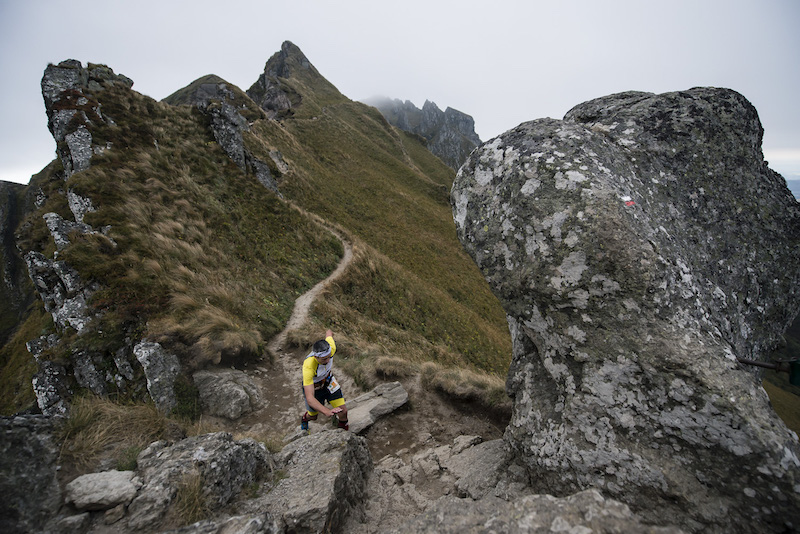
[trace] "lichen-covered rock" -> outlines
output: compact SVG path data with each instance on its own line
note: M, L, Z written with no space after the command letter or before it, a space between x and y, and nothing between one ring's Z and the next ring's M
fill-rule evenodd
M476 149L459 172L451 192L458 237L479 266L506 311L513 341L513 356L507 386L515 406L505 440L526 463L536 490L563 495L591 486L628 503L650 521L679 522L691 531L706 528L736 532L800 527L800 449L796 437L776 416L755 372L737 364L737 358L764 359L798 311L800 273L800 210L782 178L765 165L761 151L762 129L754 107L736 92L723 89L701 88L661 95L624 92L576 106L562 121L545 119L525 123Z
M79 333L85 329L91 319L87 306L87 302L96 289L93 285L84 285L78 273L63 261L54 261L47 258L39 252L31 251L26 254L25 259L30 277L44 304L45 310L50 312L57 327L62 330L68 327L72 327Z
M43 526L58 509L61 501L61 493L57 478L57 465L59 450L54 435L56 420L49 417L27 415L14 417L0 417L0 495L0 532L41 532Z
M604 497L596 490L586 490L561 499L548 495L537 495L527 496L510 502L495 498L488 498L476 502L469 499L460 499L453 496L442 497L425 512L390 532L422 534L457 534L495 532L510 534L551 533L555 532L609 534L625 533L680 534L681 530L674 527L658 527L645 524L622 503Z
M282 534L286 531L268 514L263 513L246 516L237 516L204 520L175 530L164 531L160 534L225 534L229 533L242 534Z
M57 144L57 152L61 160L65 173L65 180L75 173L89 168L91 157L96 153L101 152L109 147L94 145L91 130L93 125L108 121L101 111L99 102L92 96L97 92L101 91L110 85L120 84L129 88L134 84L130 79L122 75L117 75L107 66L90 64L84 68L80 61L69 59L56 65L50 64L45 70L41 83L42 93L48 118L48 127Z
M273 468L271 457L262 444L250 439L235 441L229 433L220 432L184 439L171 446L162 441L154 443L138 455L136 475L142 479L142 487L130 505L124 527L129 531L152 531L160 525L169 507L179 491L188 484L191 477L198 477L202 484L202 497L209 510L215 512L238 496L241 491L255 482Z
M32 387L37 400L37 404L43 415L51 416L58 415L67 415L69 407L69 400L72 395L66 370L60 363L43 360L38 360L38 372L32 377Z
M174 383L180 372L180 366L177 356L164 350L160 343L150 342L140 342L134 346L133 351L137 359L143 368L147 382L147 389L157 408L164 413L168 413L177 405L177 399L174 388Z
M193 381L198 390L201 404L205 413L226 418L234 421L243 415L264 406L257 385L242 371L232 369L199 370L193 374Z
M224 101L221 104L207 108L211 121L211 126L212 132L217 142L236 165L244 170L246 166L245 149L243 142L242 132L249 129L246 119L231 105Z

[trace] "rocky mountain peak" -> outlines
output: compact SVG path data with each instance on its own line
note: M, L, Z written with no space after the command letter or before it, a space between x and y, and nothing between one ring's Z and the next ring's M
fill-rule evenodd
M266 112L269 119L280 119L293 114L306 97L315 102L321 95L332 95L334 99L343 99L342 95L316 69L298 47L289 41L285 41L280 50L267 61L264 71L258 79L247 91L251 99ZM306 106L312 108L316 106Z
M318 75L318 72L298 46L287 40L282 43L280 51L274 54L270 58L266 63L264 72L267 76L271 77L290 78L295 69L310 71Z
M469 154L481 141L474 129L474 121L471 116L449 107L443 112L434 102L426 100L421 110L411 102L383 97L373 97L363 102L376 107L392 125L403 130L422 136L427 142L429 150L436 155L449 166L455 170L459 168Z

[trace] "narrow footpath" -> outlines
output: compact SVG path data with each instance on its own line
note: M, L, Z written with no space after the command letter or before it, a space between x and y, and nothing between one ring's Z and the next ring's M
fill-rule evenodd
M283 437L291 434L297 430L304 407L301 389L301 368L303 359L308 353L309 347L287 349L286 340L288 333L303 326L308 319L309 311L316 297L332 282L345 272L353 258L352 244L342 233L319 221L321 225L341 240L345 252L337 268L326 278L298 298L285 328L268 343L268 348L275 357L272 365L250 366L242 370L257 384L264 406L233 421L209 418L209 422L231 432L246 435ZM508 421L491 414L475 412L473 408L444 399L422 387L418 375L401 381L409 396L409 404L395 413L380 420L362 434L368 439L373 460L377 461L387 455L410 456L422 449L442 444L451 444L456 437L463 435L479 435L485 440L500 438ZM334 373L343 388L345 399L353 399L365 392L334 362ZM322 430L329 420L322 418L311 424L311 432Z

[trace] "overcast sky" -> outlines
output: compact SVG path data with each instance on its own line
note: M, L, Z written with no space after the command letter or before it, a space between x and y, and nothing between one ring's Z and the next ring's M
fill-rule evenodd
M573 105L615 92L635 90L659 93L701 86L729 87L743 94L758 110L765 132L763 148L771 167L788 178L800 179L800 1L794 0L613 0L360 1L284 0L224 1L0 0L0 179L25 183L54 157L55 144L48 131L40 84L45 66L67 59L104 64L134 80L134 90L159 100L205 74L216 74L245 90L256 81L269 57L288 39L299 46L316 68L346 96L357 101L377 94L411 101L420 108L429 99L443 109L450 106L474 117L477 134L485 141L528 120L544 117L561 118Z

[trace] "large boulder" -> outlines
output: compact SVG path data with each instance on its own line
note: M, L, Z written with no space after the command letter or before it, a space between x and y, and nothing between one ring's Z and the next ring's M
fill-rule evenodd
M102 472L85 474L78 477L65 486L65 501L73 505L79 510L105 510L113 508L121 504L128 505L135 496L141 485L141 481L137 479L132 471L123 471L112 470Z
M132 531L151 531L161 525L169 508L183 487L187 486L194 477L202 482L202 498L210 512L217 512L236 498L245 489L256 483L272 469L272 459L263 444L247 439L235 441L229 433L220 432L184 439L170 446L164 441L153 443L138 455L136 475L141 479L141 488L129 505L126 520L119 530Z
M193 380L198 390L200 401L205 413L216 416L224 417L230 420L235 420L245 414L262 407L264 404L259 393L258 388L252 379L242 371L234 369L210 369L194 372Z
M343 430L328 430L303 437L285 446L276 459L276 469L285 475L267 494L244 504L239 513L252 514L267 512L268 517L274 518L280 531L291 532L341 532L349 516L362 513L366 494L366 482L373 468L372 459L364 438Z
M545 119L525 123L476 149L459 172L451 194L459 239L479 266L506 311L514 349L506 388L514 401L513 416L504 438L525 463L537 491L561 495L592 487L629 504L648 521L679 522L686 528L747 532L800 527L800 445L772 409L756 372L736 362L738 358L765 360L797 313L800 272L800 209L780 176L766 166L761 151L762 128L755 109L742 95L726 89L700 88L669 94L623 93L588 102L571 110L562 121Z

